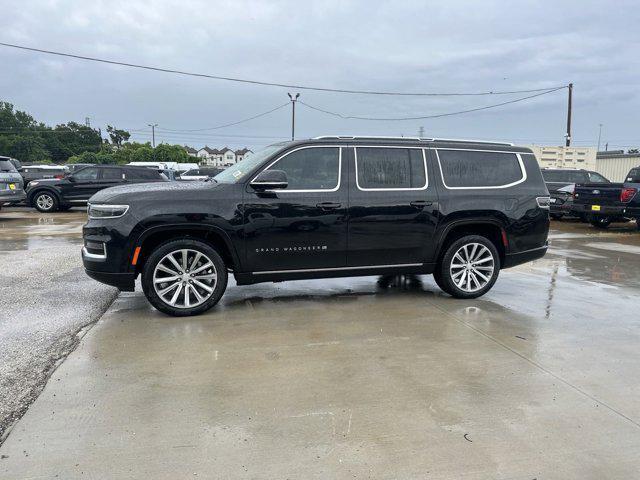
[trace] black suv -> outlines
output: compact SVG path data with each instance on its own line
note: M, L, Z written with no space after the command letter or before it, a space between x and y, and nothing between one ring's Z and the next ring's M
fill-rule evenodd
M89 277L131 292L136 278L141 273L143 293L158 310L177 316L197 314L215 306L226 289L228 272L232 272L238 285L287 280L343 276L432 273L441 289L457 298L475 298L490 290L502 269L541 257L546 253L549 222L549 196L533 152L509 144L427 139L355 137L318 137L314 139L274 144L220 173L212 181L131 186L108 189L90 198L88 223L84 227L83 262Z
M586 220L585 216L574 208L573 195L576 184L593 183L609 183L609 180L597 172L583 169L575 169L543 168L541 171L550 194L550 213L552 218L559 219L566 215L576 215Z
M30 182L26 191L28 204L43 212L50 212L69 209L73 206L85 204L92 195L105 188L135 183L166 182L166 178L156 171L147 167L102 165L86 166L60 178L35 180Z

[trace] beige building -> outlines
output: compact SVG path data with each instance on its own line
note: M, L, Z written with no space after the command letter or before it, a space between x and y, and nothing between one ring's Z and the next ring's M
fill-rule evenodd
M596 147L587 147L545 146L531 145L530 147L534 153L541 168L571 168L584 169L597 171L597 166L596 157L597 151Z
M598 152L596 164L596 171L604 176L612 182L623 182L628 172L633 168L640 166L640 153L625 153L621 150L616 151L602 152Z

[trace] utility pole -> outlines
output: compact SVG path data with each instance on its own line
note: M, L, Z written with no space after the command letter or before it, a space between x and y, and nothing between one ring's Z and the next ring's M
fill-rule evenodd
M155 147L155 127L159 126L157 125L159 124L148 124L152 129L152 145L154 149Z
M85 126L90 128L91 124L90 126L90 117L85 117Z
M571 127L572 105L572 95L573 85L571 82L568 86L568 99L567 122L567 129L565 137L566 137L566 147L570 146L571 142Z
M598 153L600 150L601 140L601 136L602 128L603 124L601 122L599 125L598 146L597 149Z
M424 126L420 126L419 129L419 130L418 134L419 138L424 138Z
M291 138L292 142L295 138L295 106L296 102L300 95L299 93L296 93L294 97L291 93L287 93L291 101L292 105L292 117Z

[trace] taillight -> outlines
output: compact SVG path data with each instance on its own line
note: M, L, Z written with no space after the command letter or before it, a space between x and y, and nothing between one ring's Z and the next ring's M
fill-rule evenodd
M54 175L54 178L57 179L63 179L64 177L64 175L62 174L57 174L59 175Z
M626 187L622 189L620 196L620 201L623 203L628 203L634 197L637 192L637 188Z

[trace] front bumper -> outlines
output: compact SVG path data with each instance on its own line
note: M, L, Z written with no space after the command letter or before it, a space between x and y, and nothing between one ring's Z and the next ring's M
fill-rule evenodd
M135 273L116 273L96 271L88 269L85 261L85 271L87 275L93 279L105 284L115 287L122 291L135 291Z

